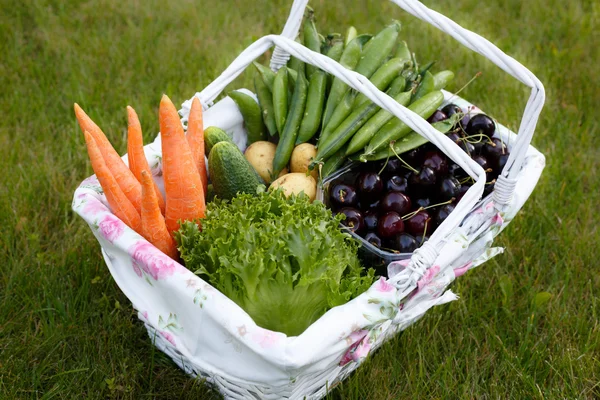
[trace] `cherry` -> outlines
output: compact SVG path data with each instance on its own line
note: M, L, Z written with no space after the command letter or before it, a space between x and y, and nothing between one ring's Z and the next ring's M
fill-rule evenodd
M401 192L397 191L389 192L382 198L380 208L384 211L394 211L401 215L405 215L410 211L411 207L411 199Z
M368 231L373 231L377 229L378 221L378 213L375 211L370 211L365 211L363 219L365 226Z
M429 167L425 166L415 173L411 174L409 181L411 186L411 192L416 195L420 195L427 194L435 187L436 179L436 175L434 171Z
M486 183L484 190L483 195L486 196L493 192L495 184L496 183L488 183L487 185Z
M462 140L460 144L460 146L463 150L464 151L471 156L475 155L475 148L472 143L469 142L465 140Z
M461 186L460 182L456 178L452 176L448 176L443 179L440 184L439 189L439 198L442 200L448 200L457 196Z
M391 247L397 250L402 253L410 253L414 251L418 247L416 239L411 235L407 233L401 233L393 238L391 241Z
M420 164L422 160L423 154L422 147L418 147L402 155L403 160L407 162L408 164L412 166Z
M438 209L434 216L434 222L436 226L439 226L450 214L455 208L455 204L445 204Z
M464 195L471 186L470 184L462 184L460 188L456 197L457 201L459 201Z
M358 203L358 199L356 191L354 187L350 185L340 183L333 186L331 193L331 199L334 204L341 207L348 206L354 206Z
M495 124L493 120L488 116L484 114L477 114L472 117L467 125L465 130L469 136L479 135L482 134L487 136L491 138L495 132Z
M394 175L384 180L384 184L385 190L389 191L393 191L406 192L408 186L408 182L406 178L398 175Z
M461 137L458 132L452 131L446 134L446 136L452 140L454 142L459 145L461 144L462 140L461 141Z
M357 177L356 187L359 193L360 197L366 200L372 200L376 199L381 192L383 188L383 184L381 178L377 173L373 172L363 172Z
M340 214L344 214L346 218L341 221L341 224L347 227L351 231L356 233L360 233L364 228L364 222L363 217L360 211L354 208L348 207L344 207L337 212Z
M451 163L448 168L448 171L449 175L453 176L459 179L464 178L468 177L467 176L466 172L457 164L455 163Z
M487 179L489 180L493 179L492 177L492 173L489 162L488 162L487 158L481 155L473 156L473 160L479 164L486 172Z
M415 209L429 207L432 203L431 199L428 197L423 197L425 198L420 198L415 201Z
M381 247L382 242L381 239L376 233L372 232L368 232L364 238L366 241L377 247Z
M431 217L427 211L421 210L411 217L405 222L405 230L409 233L415 235L423 235L423 233L430 234L433 229L433 224L431 220Z
M403 166L402 162L398 159L394 157L387 160L387 164L384 160L383 164L385 167L384 166L383 172L396 174L397 173L401 170Z
M449 117L453 116L455 114L464 112L462 110L458 105L451 103L445 106L440 110Z
M427 120L429 123L433 123L441 121L448 119L448 117L444 112L440 110L436 110Z
M418 247L422 246L422 244L429 240L429 236L416 235L415 238Z
M393 211L389 211L382 216L379 220L378 228L377 230L380 237L385 238L390 238L404 231L404 223L400 215Z
M499 156L495 161L493 166L495 177L499 176L507 163L509 156L508 152Z
M425 154L423 161L423 166L429 167L437 174L445 174L448 169L448 164L446 156L438 151L432 151Z
M482 150L482 154L490 159L499 157L501 155L508 153L506 146L500 139L496 138L492 138L490 142L486 140L485 144Z

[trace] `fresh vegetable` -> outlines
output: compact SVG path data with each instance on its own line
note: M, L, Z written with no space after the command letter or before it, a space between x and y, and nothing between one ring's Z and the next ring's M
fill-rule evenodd
M273 102L272 94L271 92L260 76L255 76L254 81L254 85L255 89L259 102L262 114L263 121L268 130L271 137L277 136L277 127L275 122Z
M277 72L273 86L273 98L274 114L277 130L280 134L280 138L285 125L288 112L288 68L282 67Z
M167 229L164 218L160 210L155 190L154 191L155 184L150 173L146 170L141 171L142 189L141 229L140 234L153 245L174 260L178 260L178 253L175 241Z
M330 212L319 202L311 203L306 196L286 198L281 191L260 193L256 196L241 194L228 203L218 200L208 205L207 214L201 231L195 224L184 223L176 237L183 259L187 267L204 277L217 289L235 302L250 315L259 326L291 336L299 335L330 308L343 304L369 288L374 278L374 270L369 270L365 275L358 262L356 241L337 227L343 216L332 217Z
M188 121L187 133L186 138L191 150L194 161L199 172L203 187L203 192L206 193L208 184L205 155L205 146L203 120L202 107L198 98L194 97L192 103Z
M386 90L390 85L398 76L398 75L405 65L405 60L398 58L392 58L380 67L372 76L370 80L379 90ZM356 98L353 105L354 109L370 101L366 95L359 93ZM399 90L403 90L404 86Z
M313 167L316 169L320 169L321 178L323 179L327 177L337 171L345 163L346 159L347 146L342 146L338 151L328 158L322 166L316 165Z
M350 26L346 32L344 44L347 45L355 38L357 37L358 33L355 27L354 26Z
M454 74L453 72L448 70L444 70L437 73L433 75L434 81L434 90L440 90L446 87L454 78Z
M134 175L138 182L142 183L142 171L146 170L150 172L150 168L144 152L142 132L140 122L136 113L132 107L127 106L128 116L128 138L127 142L128 160L129 168ZM156 197L160 210L164 215L165 209L165 203L162 194L154 181L153 183ZM142 202L143 200L143 193L142 195Z
M281 170L283 170L289 161L297 138L302 118L304 114L306 103L308 85L303 72L299 72L292 100L290 113L286 121L284 129L280 136L280 140L278 144L273 164L273 177L278 176Z
M211 126L206 129L204 133L204 137L206 153L209 154L214 146L218 143L223 141L228 142L233 144L234 143L232 139L226 132L221 129L217 127Z
M332 45L327 51L325 54L326 55L330 58L336 61L339 61L342 55L344 48L344 43L341 41L337 41L332 44Z
M370 40L365 47L362 53L359 61L355 69L356 72L368 78L379 68L390 55L396 43L397 38L399 34L401 25L398 21L395 21L385 28Z
M113 147L102 131L89 117L76 102L74 106L76 116L82 132L88 131L92 136L104 159L111 173L120 187L122 191L132 204L139 214L141 207L141 185Z
M316 186L316 180L310 175L306 175L306 172L293 172L282 176L273 182L269 188L270 191L278 189L282 189L286 196L297 195L304 193L311 201L315 200L317 187Z
M163 173L166 197L165 222L170 234L179 229L179 221L192 221L200 223L199 219L203 218L205 214L205 200L202 182L191 151L186 139L176 108L167 96L163 94L159 109L159 118L161 137Z
M320 54L321 48L321 41L314 23L314 13L312 9L308 9L308 15L304 23L303 35L304 39L304 43L307 48L316 52ZM309 80L314 72L318 71L318 68L311 65L306 65L306 75Z
M140 215L119 186L116 179L108 168L106 160L103 157L98 145L92 135L86 129L84 132L85 140L90 160L95 174L98 179L111 210L117 217L136 232L141 232L141 222Z
M260 141L254 143L247 148L244 154L246 159L254 169L267 184L271 183L271 174L273 170L273 161L277 146L270 142L264 141ZM288 173L287 168L284 168L281 172L279 176Z
M331 138L332 134L339 125L352 113L354 102L358 94L355 90L348 90L343 97L341 101L337 106L331 115L329 121L320 134L318 147L320 147Z
M420 82L412 99L412 102L414 102L421 98L425 95L435 90L434 78L432 74L428 71L426 71L421 82Z
M304 143L295 147L292 153L290 163L290 168L291 172L300 172L306 174L310 172L310 174L317 182L318 178L318 171L316 168L309 172L309 165L314 159L316 157L317 151L314 145L308 143Z
M257 62L253 62L253 64L257 70L262 80L271 93L272 89L273 91L273 87L275 76L275 72L274 72L269 68Z
M230 200L239 193L244 193L255 194L260 183L258 175L235 144L224 141L214 145L208 159L210 176L216 196L222 199Z
M318 130L320 125L326 94L326 89L327 79L326 74L322 71L319 70L313 73L310 79L305 110L299 130L298 136L296 140L296 145L309 141L314 136Z
M257 102L249 95L239 91L233 91L228 94L236 103L243 117L247 132L248 142L251 143L267 139L267 133L265 125L263 121L261 110Z

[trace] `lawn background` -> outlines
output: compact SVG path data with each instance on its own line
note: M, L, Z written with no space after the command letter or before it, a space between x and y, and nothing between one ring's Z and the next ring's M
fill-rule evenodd
M126 152L126 104L134 107L140 116L146 142L158 131L157 107L164 92L178 105L208 84L253 40L281 30L292 1L158 1L152 0L2 1L0 7L0 398L90 398L176 398L220 398L200 381L191 379L154 348L126 297L119 290L102 261L98 244L84 222L71 211L72 193L80 181L91 174L83 138L74 119L72 104L77 101L103 129L120 153ZM547 168L530 200L498 241L507 252L461 278L453 287L462 299L429 312L425 318L378 351L329 398L335 399L492 398L600 398L599 270L600 152L597 108L600 104L598 62L600 6L598 2L543 0L517 1L431 0L424 3L487 38L531 69L546 86L547 100L533 144L547 156ZM453 69L458 87L479 71L484 74L461 94L516 131L528 93L527 89L482 57L468 51L452 39L408 15L387 1L313 1L320 32L343 31L352 24L361 32L375 32L395 17L403 22L402 35L422 61L437 60L439 69ZM246 74L233 87L250 86L251 74ZM537 293L549 292L549 301L535 301Z

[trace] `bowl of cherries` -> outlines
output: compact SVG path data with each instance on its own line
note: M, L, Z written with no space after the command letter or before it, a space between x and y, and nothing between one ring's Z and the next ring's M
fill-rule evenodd
M319 198L336 214L342 214L346 217L340 222L347 231L361 242L360 256L368 265L383 266L393 261L410 258L412 252L428 240L429 236L451 213L457 203L474 182L462 169L431 143L427 143L404 153L385 160L364 163L356 162L348 164L326 179L320 189ZM452 139L486 171L487 179L484 195L490 194L493 189L494 183L506 163L510 151L501 139L495 136L496 126L493 120L485 114L467 115L460 107L449 103L430 118L431 123L443 120L457 113L465 114L446 135Z

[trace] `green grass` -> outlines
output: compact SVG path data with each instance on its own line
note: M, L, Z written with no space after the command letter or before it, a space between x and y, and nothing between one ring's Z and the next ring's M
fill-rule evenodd
M179 104L213 80L243 48L260 36L281 30L291 1L102 1L3 1L0 8L0 166L0 398L219 398L214 391L184 374L162 353L155 351L141 323L103 264L97 242L83 221L70 210L72 194L79 182L91 173L82 136L75 123L72 106L76 101L100 124L120 152L125 152L126 104L134 106L140 115L147 141L158 131L157 108L162 92ZM485 398L600 398L599 250L600 196L600 153L597 108L600 103L597 50L600 44L597 25L600 9L597 2L544 0L479 2L474 0L430 1L425 3L494 42L532 70L547 87L547 101L533 142L547 157L547 167L536 191L518 216L497 242L508 251L457 281L453 288L462 299L431 311L423 320L383 347L329 397L336 399ZM314 1L319 30L343 32L352 23L361 32L375 32L393 17L403 21L403 36L422 60L438 59L438 66L456 71L458 82L465 82L479 70L484 74L462 93L502 122L516 130L528 94L526 89L491 63L398 9L389 2ZM549 302L536 308L533 299L539 291L552 294ZM249 85L249 74L234 85Z

